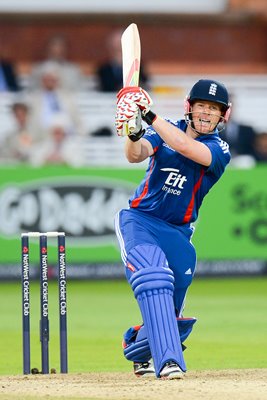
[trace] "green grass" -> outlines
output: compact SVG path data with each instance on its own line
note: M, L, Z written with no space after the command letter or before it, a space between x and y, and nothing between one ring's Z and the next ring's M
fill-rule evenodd
M188 293L185 316L194 316L198 318L192 334L186 343L188 347L185 354L188 369L266 368L265 350L267 343L267 298L266 294L267 278L262 278L224 279L195 279ZM125 281L97 282L79 282L69 281L68 286L68 334L69 372L116 371L131 371L131 365L123 357L121 347L122 333L130 326L141 322L138 308L128 285ZM0 313L1 317L0 330L0 374L22 374L21 289L20 283L0 283ZM59 370L59 342L57 286L54 281L49 287L50 351L50 366ZM40 368L39 317L39 286L37 282L31 285L31 326L32 366Z

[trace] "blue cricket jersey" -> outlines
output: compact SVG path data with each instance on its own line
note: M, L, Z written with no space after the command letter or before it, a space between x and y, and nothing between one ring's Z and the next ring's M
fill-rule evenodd
M221 140L217 132L197 137L196 140L201 142L208 146L212 155L212 161L209 167L203 166L187 158L174 150L166 144L152 127L149 127L143 137L151 143L154 150L154 154L150 158L149 164L144 178L129 201L130 208L134 208L176 225L185 224L193 222L197 219L199 209L205 196L222 175L231 158L228 144ZM185 132L187 127L186 122L183 120L173 122L169 121L175 126Z

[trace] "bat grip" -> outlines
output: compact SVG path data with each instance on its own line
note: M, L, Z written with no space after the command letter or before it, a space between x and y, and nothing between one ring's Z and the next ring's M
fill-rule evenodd
M128 121L128 129L131 134L136 128L136 120L134 119L132 119Z

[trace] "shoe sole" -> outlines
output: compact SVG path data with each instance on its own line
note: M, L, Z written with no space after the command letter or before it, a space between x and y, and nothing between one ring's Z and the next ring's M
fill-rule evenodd
M143 379L151 379L155 378L155 373L145 373L143 374L135 374L136 377L140 379L140 378Z
M181 372L173 372L166 376L161 376L160 379L165 380L169 380L182 379L184 378L184 374Z

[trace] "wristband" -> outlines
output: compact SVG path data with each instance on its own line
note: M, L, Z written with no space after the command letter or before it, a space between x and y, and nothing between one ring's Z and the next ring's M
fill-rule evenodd
M135 133L130 133L128 136L131 141L135 142L141 139L141 138L144 134L145 133L145 129L143 129L141 128L139 132Z
M155 120L156 120L157 116L157 115L150 110L144 115L142 115L142 119L149 125L152 125Z

